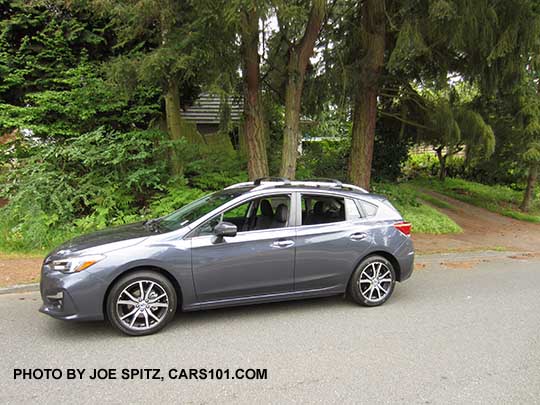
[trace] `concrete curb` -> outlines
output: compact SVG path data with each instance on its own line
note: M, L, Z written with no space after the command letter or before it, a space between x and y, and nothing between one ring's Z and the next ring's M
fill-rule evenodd
M22 293L39 291L39 283L31 283L33 284L16 285L8 287L2 288L0 288L0 295L16 293Z
M536 256L536 252L516 251L499 251L488 250L484 251L456 252L446 252L423 254L416 254L415 257L416 261L429 262L441 260L465 260L489 258L502 258L510 256L523 256L524 258L532 256Z

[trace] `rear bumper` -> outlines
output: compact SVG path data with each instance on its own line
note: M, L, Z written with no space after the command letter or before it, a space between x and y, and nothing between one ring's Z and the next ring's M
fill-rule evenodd
M411 277L413 271L414 265L414 259L415 255L413 243L409 236L407 239L394 254L399 264L400 270L398 281L402 282L406 280Z
M40 285L40 290L43 303L39 310L41 312L57 319L87 321L100 320L104 320L103 307L103 300L106 290L106 284L101 280L93 275L89 272L85 272L69 274L51 270L46 266L43 267Z

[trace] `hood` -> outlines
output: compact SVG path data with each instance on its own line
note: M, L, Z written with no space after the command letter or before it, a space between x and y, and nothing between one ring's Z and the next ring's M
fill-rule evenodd
M92 233L80 236L66 242L55 249L49 256L64 256L69 254L99 246L103 246L102 253L139 243L147 237L152 235L156 235L156 233L145 227L143 221L136 223L111 227Z

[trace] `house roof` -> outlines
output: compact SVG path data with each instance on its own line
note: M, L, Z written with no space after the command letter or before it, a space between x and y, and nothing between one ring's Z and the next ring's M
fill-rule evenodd
M187 121L194 122L198 124L219 124L221 115L221 99L218 95L214 95L209 93L203 93L192 105L182 110L181 113L182 117ZM228 97L227 101L228 101L230 108L231 119L233 122L237 122L241 120L243 112L243 103L240 98Z

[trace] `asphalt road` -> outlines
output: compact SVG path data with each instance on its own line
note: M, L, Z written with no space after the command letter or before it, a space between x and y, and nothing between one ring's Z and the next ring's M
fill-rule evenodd
M392 299L382 307L369 309L356 306L340 297L228 309L178 315L169 327L157 335L140 338L122 337L105 323L76 324L57 321L37 313L39 298L38 293L0 295L0 330L1 354L0 403L65 402L186 403L324 403L340 401L347 403L540 403L540 257L526 257L498 254L492 257L467 258L456 264L452 256L423 257L424 268L414 273L412 279L398 286ZM89 374L93 368L159 368L165 380L89 380L30 380L14 379L14 368L76 368L85 368ZM170 368L268 368L268 380L171 380L166 376Z

